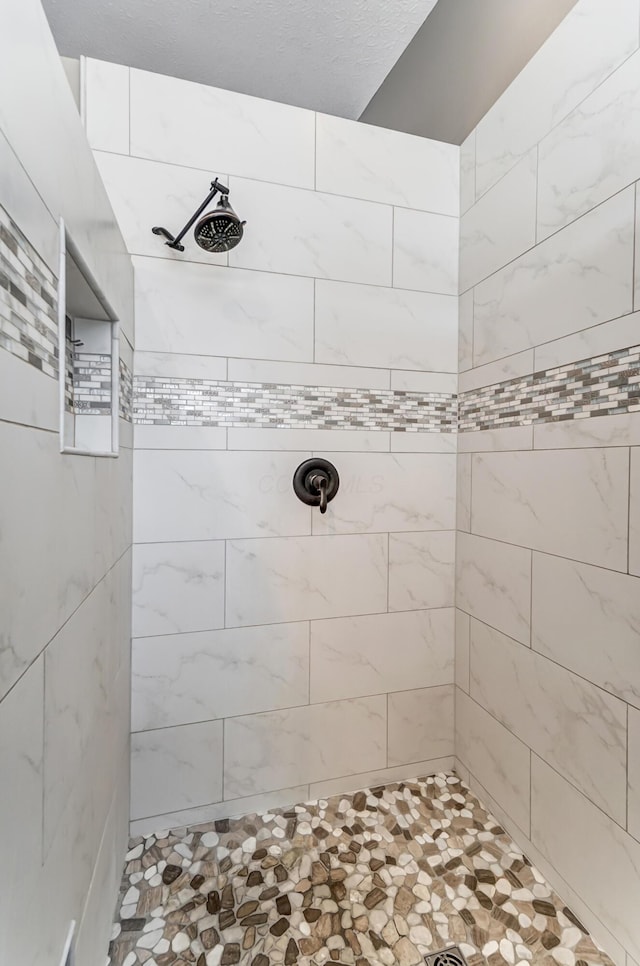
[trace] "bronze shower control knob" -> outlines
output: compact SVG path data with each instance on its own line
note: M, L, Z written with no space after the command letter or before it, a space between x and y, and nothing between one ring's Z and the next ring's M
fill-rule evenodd
M335 497L339 487L339 477L338 472L334 465L327 460L319 457L313 457L300 464L294 473L293 482L294 491L300 500L309 506L319 506L321 513L325 513L329 502Z

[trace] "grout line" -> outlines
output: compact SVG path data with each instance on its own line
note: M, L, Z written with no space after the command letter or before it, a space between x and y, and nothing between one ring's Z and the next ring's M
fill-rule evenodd
M316 364L316 322L317 304L316 279L314 276L313 281L313 307L312 330L312 364Z
M228 583L227 560L227 541L226 539L222 542L224 543L223 556L223 568L224 572L223 591L223 629L226 629L227 625L227 601Z
M630 571L631 561L631 511L632 507L631 502L632 478L632 448L629 446L628 453L628 483L627 506L627 574L631 575L631 569Z
M535 203L534 214L534 248L539 244L538 233L538 216L539 194L539 168L540 164L539 157L539 142L535 145L536 159L535 163L536 167Z
M390 286L393 290L394 286L395 260L395 207L392 207L391 241L391 281Z
M632 310L635 311L636 307L636 284L638 283L637 274L637 252L638 240L637 236L638 232L638 182L636 182L634 197L633 243L632 272L631 280Z
M314 111L314 146L313 150L314 162L314 174L313 185L314 191L317 191L317 170L318 166L317 151L317 111Z

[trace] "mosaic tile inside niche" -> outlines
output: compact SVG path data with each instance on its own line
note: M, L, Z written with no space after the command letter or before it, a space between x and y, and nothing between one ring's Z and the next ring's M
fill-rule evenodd
M73 405L75 414L90 415L109 415L111 411L111 402L112 390L111 379L112 373L111 356L107 354L83 352L80 348L75 350L73 362Z
M460 432L528 425L538 422L552 422L640 411L640 346L634 346L551 369L463 393L458 398L458 419Z
M227 966L238 963L250 966L347 964L351 966L418 966L427 954L448 945L459 944L470 966L612 966L611 960L595 944L583 926L480 802L455 775L444 775L381 786L266 813L132 839L122 882L119 913L109 951L111 966Z
M130 422L132 421L133 397L133 374L120 355L119 362L119 414L120 418Z

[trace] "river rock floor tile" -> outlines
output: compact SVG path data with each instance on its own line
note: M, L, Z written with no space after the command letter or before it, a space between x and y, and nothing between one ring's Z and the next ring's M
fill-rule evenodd
M111 966L246 966L322 966L335 963L347 966L418 966L430 952L458 943L470 966L612 966L611 960L594 944L585 928L472 793L455 775L443 775L380 786L256 815L131 839L126 861L118 912L109 952Z

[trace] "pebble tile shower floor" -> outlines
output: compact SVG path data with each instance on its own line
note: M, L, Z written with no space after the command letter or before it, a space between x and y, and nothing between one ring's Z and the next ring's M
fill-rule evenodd
M131 840L123 879L120 906L109 951L111 966L227 966L238 963L248 966L346 964L350 966L419 966L428 954L456 943L471 966L526 966L531 963L547 966L612 966L611 960L597 948L584 927L458 777L443 775L381 786L287 808Z

